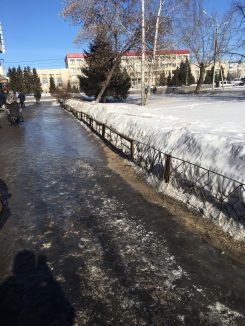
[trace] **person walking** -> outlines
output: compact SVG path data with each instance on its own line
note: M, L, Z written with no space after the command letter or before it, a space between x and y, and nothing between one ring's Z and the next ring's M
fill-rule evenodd
M17 120L19 118L20 108L20 99L16 97L12 89L11 91L10 89L9 94L6 99L6 104L7 108L8 118L9 125L12 125L13 118L15 118Z
M25 100L25 95L22 90L21 92L20 90L18 98L20 99L20 102L21 108L25 108L25 102L24 104Z
M40 103L41 94L40 91L36 91L34 95L34 96L36 99L36 103Z

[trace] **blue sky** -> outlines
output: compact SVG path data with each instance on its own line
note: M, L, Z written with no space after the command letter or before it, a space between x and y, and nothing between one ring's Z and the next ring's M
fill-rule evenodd
M59 68L65 68L64 59L67 53L73 53L82 52L86 46L80 47L72 43L77 34L78 26L72 26L62 18L57 17L62 8L62 4L61 0L8 0L1 1L0 20L2 27L5 49L6 53L0 55L0 59L3 59L5 68L21 66L22 68L28 66L38 69ZM229 7L230 0L203 0L204 10L211 13L214 8L221 13Z

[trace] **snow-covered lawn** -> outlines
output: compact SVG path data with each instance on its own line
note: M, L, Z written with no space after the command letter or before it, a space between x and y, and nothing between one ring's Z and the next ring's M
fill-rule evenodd
M130 96L126 103L117 103L95 104L73 100L69 100L67 104L76 109L91 115L97 120L107 125L112 127L121 133L136 140L146 143L158 149L163 152L198 165L224 175L245 184L245 88L240 88L241 91L227 92L217 94L191 95L176 95L172 94L164 95L152 95L148 106L144 107L140 106L139 95ZM175 196L172 192L170 195Z

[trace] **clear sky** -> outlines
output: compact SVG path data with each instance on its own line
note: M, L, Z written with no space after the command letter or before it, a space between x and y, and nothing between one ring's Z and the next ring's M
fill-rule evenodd
M78 26L72 26L62 18L57 17L62 8L62 0L7 0L5 1L1 0L0 11L0 20L2 27L5 49L6 53L0 55L0 59L3 59L5 68L21 66L22 68L27 66L38 69L55 68L65 68L64 59L67 53L74 53L83 52L86 46L78 48L73 42L79 28ZM229 7L230 0L203 0L204 10L211 13L214 8L220 13Z

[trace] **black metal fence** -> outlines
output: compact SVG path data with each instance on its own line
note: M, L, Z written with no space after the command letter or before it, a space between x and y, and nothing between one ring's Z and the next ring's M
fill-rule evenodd
M237 221L244 222L245 212L245 184L197 165L162 152L149 145L132 139L118 132L112 128L96 120L91 116L83 112L79 112L67 105L62 106L68 111L73 113L73 115L90 127L90 129L134 163L142 168L150 174L155 177L159 184L165 182L168 187L172 187L188 197L194 197L198 199L197 209L203 211L206 207L210 205L227 216Z

